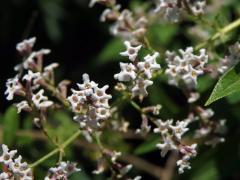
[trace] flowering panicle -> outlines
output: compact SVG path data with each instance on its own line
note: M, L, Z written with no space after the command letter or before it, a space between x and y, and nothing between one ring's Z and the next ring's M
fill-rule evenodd
M240 60L240 43L238 42L236 42L236 43L230 46L229 49L229 55L224 58L220 60L219 64L217 64L217 71L221 74L223 74L227 70L234 65L236 65Z
M26 162L22 162L22 158L20 155L16 158L13 157L17 154L17 150L11 150L11 152L5 144L2 144L2 154L0 157L0 163L1 163L6 167L6 171L0 174L0 178L4 180L4 179L8 180L9 179L18 179L29 180L33 180L32 174L32 170L29 168L27 163Z
M137 57L138 57L138 52L140 51L141 47L142 46L138 46L136 47L131 45L130 41L125 41L124 43L126 47L126 51L120 53L120 55L125 56L127 56L131 62L132 63L124 63L120 62L120 64L121 72L117 74L114 75L114 78L121 82L128 82L131 84L127 87L131 90L132 98L137 97L141 100L148 95L147 88L149 86L153 84L154 83L150 80L152 77L153 73L160 69L160 65L156 62L157 57L159 56L159 52L156 52L152 55L148 54L148 55L144 57L144 61L139 61Z
M46 180L68 180L68 177L72 174L76 172L78 172L82 170L78 168L77 168L75 163L65 162L60 162L58 166L57 167L53 167L49 169L48 175L43 179Z
M154 133L160 133L163 143L159 143L156 145L161 151L161 156L164 157L170 150L177 151L179 156L179 160L177 162L177 166L179 166L179 172L180 174L184 172L184 169L191 169L190 164L189 162L190 158L195 157L197 153L196 150L197 145L195 144L189 146L182 144L181 140L183 135L190 129L186 126L188 126L189 122L185 120L186 121L177 121L175 125L173 125L173 120L161 121L163 120L158 120L157 119L156 124L158 127L154 129Z
M203 14L204 14L206 4L206 0L198 0L194 1L188 0L158 0L157 6L154 12L159 13L167 20L171 21L172 22L178 22L179 20L180 14L184 11L192 15L199 16Z
M216 121L213 121L212 118L214 114L214 111L211 109L204 109L200 107L197 107L196 111L197 111L199 118L199 122L200 126L198 130L197 128L195 131L195 138L199 138L203 139L205 144L208 145L215 147L216 145L220 143L225 142L225 138L223 136L226 131L226 124L225 126L226 120L224 119Z
M58 99L64 101L67 92L66 89L67 84L62 82L57 85L59 86L55 88L54 70L58 67L58 63L53 63L44 67L43 64L43 56L50 53L50 49L42 49L38 51L31 51L36 41L35 37L23 41L17 44L16 48L17 50L23 58L23 62L14 68L20 72L13 78L8 79L6 83L7 90L6 88L5 95L7 96L7 100L13 100L15 96L20 96L24 99L17 103L15 103L19 113L22 111L34 112L38 112L39 116L37 119L44 119L45 114L47 108L53 107L56 104L51 100L49 100L49 97L45 95L45 90L49 91L56 95Z
M204 69L206 64L208 61L208 55L206 55L206 50L201 48L200 52L200 56L199 54L198 56L193 54L193 49L192 47L188 47L185 51L180 49L179 52L181 56L177 55L175 52L171 52L167 51L166 53L167 59L166 57L167 66L168 66L165 72L169 77L169 84L172 84L178 86L181 81L183 81L186 86L191 89L197 85L197 77L202 74L204 73Z
M95 128L100 127L100 121L105 120L110 117L110 108L108 102L112 97L112 96L106 93L107 88L110 86L106 85L104 87L100 88L98 86L94 81L90 81L89 76L88 74L83 74L83 84L77 84L79 89L80 90L76 90L72 89L72 95L68 97L68 101L70 102L73 112L77 115L73 118L78 122L79 122L81 128L91 128Z
M101 22L109 21L113 22L113 24L110 28L110 32L115 36L117 36L121 37L126 40L128 40L137 44L140 44L146 32L148 22L147 19L143 13L139 16L136 14L127 9L123 9L121 12L121 5L117 4L115 0L92 0L89 4L91 8L95 3L99 3L104 5L107 7L103 12L100 18Z

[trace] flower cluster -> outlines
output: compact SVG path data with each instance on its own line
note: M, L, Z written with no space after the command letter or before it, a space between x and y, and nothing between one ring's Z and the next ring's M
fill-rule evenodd
M155 12L158 13L162 14L165 19L170 21L173 22L177 22L179 21L179 17L182 12L185 11L192 15L198 16L204 14L206 4L206 0L194 0L196 1L188 0L158 0L158 2Z
M65 162L60 162L58 166L57 167L53 167L49 169L48 175L43 179L46 180L68 180L68 177L72 174L76 172L78 172L82 169L77 168L75 163Z
M191 169L190 164L189 162L190 158L195 157L197 153L196 150L197 145L195 144L190 145L192 146L185 145L181 143L182 136L190 129L186 127L189 125L188 121L177 121L175 125L173 124L173 120L161 121L163 120L157 120L156 123L158 127L154 129L154 133L160 133L163 143L160 143L156 145L161 151L161 156L163 157L171 150L177 151L179 155L179 161L178 159L177 164L179 167L179 172L180 174L184 172L184 169Z
M229 55L227 56L225 56L225 58L220 60L219 65L218 63L217 71L222 74L223 73L231 67L236 64L240 61L240 43L238 42L236 42L236 43L230 46L229 49Z
M45 113L47 108L53 107L54 102L47 97L44 90L47 90L59 97L56 97L62 100L66 97L66 88L63 88L68 84L59 83L58 88L54 89L55 82L54 77L54 69L58 67L58 63L53 63L47 66L43 67L43 59L44 55L49 54L51 50L47 49L42 49L38 51L31 51L36 41L35 37L23 41L17 44L16 48L25 61L15 67L15 70L18 71L17 75L13 78L8 79L6 83L7 90L6 88L5 95L7 96L7 100L13 100L16 95L22 97L23 100L15 104L17 108L19 113L22 111L35 112L39 113L33 113L40 116L35 118L40 119L38 120L44 119Z
M102 156L100 159L99 157L97 169L93 171L93 174L100 174L104 172L106 170L107 166L111 166L111 171L115 172L112 175L112 179L121 179L136 180L140 180L142 176L138 176L134 178L128 178L127 175L129 172L133 167L133 165L131 164L123 164L123 163L119 161L119 157L123 154L121 152L113 151L106 149L103 152Z
M167 59L166 57L167 66L168 66L165 72L169 77L169 84L172 84L177 86L182 81L183 81L185 85L191 89L197 85L197 77L202 74L204 73L204 68L206 64L208 61L208 55L206 55L206 50L201 48L200 52L200 56L199 54L198 56L193 54L193 49L192 47L188 47L185 51L180 49L179 52L181 56L177 55L175 52L171 52L167 51L166 53Z
M108 102L112 97L112 96L106 93L107 88L110 86L106 85L99 89L98 84L97 85L94 81L90 81L89 76L88 74L83 74L83 84L77 84L79 90L76 90L72 89L72 95L68 97L68 99L71 105L72 110L77 114L74 118L77 122L79 122L81 128L86 128L91 131L91 128L96 128L100 126L100 121L104 120L110 117L110 110Z
M90 2L90 7L91 7L96 3L104 4L107 7L103 12L100 18L101 22L109 21L114 22L110 29L111 33L115 36L117 36L121 37L126 40L128 40L136 44L139 44L144 35L145 35L148 22L146 17L142 14L139 15L135 14L129 10L125 9L121 11L121 5L117 4L115 0L103 0L105 1L99 0L94 0Z
M153 81L149 80L152 78L154 72L160 69L160 65L156 62L157 57L159 56L159 52L155 52L153 55L148 54L148 55L144 57L144 61L139 61L137 57L138 55L139 50L141 49L141 45L136 47L132 46L130 42L129 41L125 41L124 43L126 47L127 48L125 52L120 53L120 55L125 56L127 56L131 62L132 63L126 63L120 62L120 64L121 72L117 74L114 75L114 78L121 82L128 82L130 83L129 88L131 90L132 98L137 97L141 100L148 95L147 88L149 86L153 84Z
M223 135L226 131L226 127L225 125L226 121L227 120L223 119L217 121L213 121L212 118L214 114L214 111L211 109L204 109L198 106L196 110L198 114L198 119L200 124L200 128L196 130L195 131L195 138L199 138L203 139L205 144L208 145L215 147L218 143L226 142L225 141L225 137L224 139Z
M0 157L0 163L1 163L6 167L6 171L0 174L0 178L1 180L18 179L29 180L33 180L32 174L32 170L29 168L27 163L26 162L22 162L22 158L20 154L17 158L14 158L17 152L17 150L11 150L11 152L5 144L2 144L2 154Z

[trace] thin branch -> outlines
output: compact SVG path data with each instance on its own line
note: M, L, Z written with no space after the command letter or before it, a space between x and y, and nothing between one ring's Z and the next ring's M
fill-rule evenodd
M240 18L236 20L229 24L223 28L219 30L220 31L216 33L210 38L208 38L210 39L206 41L202 43L201 43L195 47L195 50L198 50L204 47L208 44L214 41L223 35L228 34L226 33L230 32L240 26Z

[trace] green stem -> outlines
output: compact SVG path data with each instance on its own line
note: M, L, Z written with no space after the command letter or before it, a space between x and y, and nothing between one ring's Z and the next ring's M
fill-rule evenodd
M130 104L138 111L142 114L143 113L141 108L136 102L132 101L130 101Z
M195 50L198 50L204 47L210 42L212 42L217 39L222 35L226 34L231 31L240 26L240 18L238 19L224 27L225 28L220 29L219 32L215 33L209 40L204 42L200 44L195 47Z
M79 130L76 132L71 136L62 144L59 146L62 148L57 148L53 150L46 155L41 158L35 162L29 165L30 168L32 168L40 164L52 156L56 154L64 149L70 144L80 135L81 131Z
M98 133L94 133L94 137L98 146L102 152L103 148L104 149L100 139L100 135Z

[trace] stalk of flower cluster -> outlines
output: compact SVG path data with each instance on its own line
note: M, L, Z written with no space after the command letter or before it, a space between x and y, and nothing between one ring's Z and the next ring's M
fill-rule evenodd
M58 148L56 148L38 160L28 166L31 168L35 167L42 163L46 160L50 158L51 157L64 149L71 144L74 140L78 138L81 133L81 131L79 130L77 131L73 134L61 144L60 145ZM62 148L59 148L60 147Z
M230 32L240 26L240 18L227 25L221 29L211 37L210 36L209 40L202 43L201 43L195 47L195 50L198 50L206 46L207 44L212 42L216 40L221 37L221 36L226 34Z

